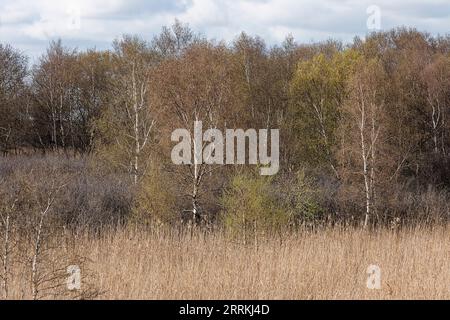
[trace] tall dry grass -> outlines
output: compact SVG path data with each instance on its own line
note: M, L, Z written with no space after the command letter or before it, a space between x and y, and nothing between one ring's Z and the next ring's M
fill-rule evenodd
M362 230L346 230L330 229L312 233L303 232L281 239L272 239L245 246L220 235L204 235L200 234L179 236L171 233L121 231L99 239L80 239L77 248L92 261L91 266L96 283L103 293L100 298L109 299L450 299L450 233L448 228L417 229L406 231L385 230L374 232L366 232ZM372 264L378 265L382 272L382 290L370 290L366 288L367 267Z
M357 230L326 229L318 232L302 232L281 238L259 239L258 245L252 244L244 245L219 233L213 234L194 233L181 235L173 232L125 230L109 232L101 236L85 235L76 237L75 241L62 241L54 255L68 254L87 257L90 261L82 269L82 280L87 281L101 292L99 299L450 299L450 229L440 227L432 229L417 228L403 231L383 230L372 232ZM382 286L380 290L369 290L366 286L368 265L377 264L382 270ZM12 298L27 298L26 277L24 272L13 282ZM83 272L89 273L89 280L85 279ZM58 298L50 294L47 298Z

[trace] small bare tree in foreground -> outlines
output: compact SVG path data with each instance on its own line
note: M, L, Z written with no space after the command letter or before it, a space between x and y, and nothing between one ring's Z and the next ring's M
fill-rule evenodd
M13 224L12 217L18 198L12 198L10 203L6 197L2 197L5 203L0 209L0 223L1 229L0 233L3 241L1 251L2 249L1 255L2 271L0 275L0 278L2 282L3 290L3 295L4 299L8 299L9 295L9 282L10 272L11 254L13 247L12 232ZM4 183L1 180L0 185Z
M54 280L54 277L47 278L45 273L41 272L40 267L42 260L42 256L45 252L46 248L44 242L47 235L45 229L48 217L51 211L53 205L59 192L64 186L66 184L58 184L53 177L48 192L44 195L36 197L39 205L39 210L37 224L34 228L35 232L33 242L33 248L31 266L31 276L32 296L33 300L39 299L38 298L41 288L44 284ZM54 171L53 174L57 174Z
M86 282L86 288L75 290L68 290L67 283L67 279L69 276L67 269L69 265L76 265L80 268L85 267L87 263L87 259L77 255L75 251L71 251L67 243L63 247L62 242L63 237L67 240L68 235L60 227L56 214L60 195L63 189L68 185L70 178L54 170L49 173L50 178L46 186L34 185L30 187L32 202L35 209L35 215L27 229L31 233L30 237L32 248L30 256L31 264L31 279L30 277L32 299L36 300L51 296L55 298L62 297L89 299L98 295L98 292ZM85 272L86 280L90 277L86 267ZM64 247L67 250L59 250Z

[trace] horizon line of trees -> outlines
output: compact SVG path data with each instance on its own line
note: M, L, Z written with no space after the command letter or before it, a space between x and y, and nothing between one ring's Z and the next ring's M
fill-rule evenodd
M334 40L311 44L299 44L290 36L279 46L268 47L263 39L243 33L230 44L209 40L194 33L188 26L177 21L150 41L127 35L114 41L112 49L104 51L89 50L81 51L63 46L62 41L51 42L45 54L29 69L26 57L9 45L0 45L0 148L3 155L28 150L88 155L93 158L97 172L126 174L136 188L134 212L161 223L182 217L198 224L219 220L223 211L228 212L224 223L231 226L238 224L249 228L327 219L331 216L360 221L364 226L412 215L421 207L426 220L431 215L429 206L439 199L439 219L448 219L449 210L446 206L450 184L450 36L432 36L414 29L400 28L371 34L346 45ZM280 173L274 178L257 177L250 168L205 165L175 166L170 162L170 133L176 128L192 128L194 121L202 121L205 128L280 128Z

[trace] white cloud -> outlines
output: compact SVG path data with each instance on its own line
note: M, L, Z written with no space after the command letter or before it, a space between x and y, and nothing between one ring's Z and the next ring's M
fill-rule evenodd
M363 35L368 31L366 25L367 16L366 9L373 4L381 8L382 29L403 25L409 26L434 33L447 33L450 29L450 7L447 0L430 0L425 2L421 0L361 0L178 0L154 0L150 1L128 0L81 0L77 1L47 0L0 0L0 41L10 43L34 57L44 51L49 40L60 37L67 43L83 48L95 45L100 48L107 47L112 39L125 33L135 33L149 39L161 29L162 25L170 25L176 17L189 23L193 29L213 38L231 40L242 31L259 35L271 43L280 42L289 32L300 41L322 40L332 37L350 41L355 35Z

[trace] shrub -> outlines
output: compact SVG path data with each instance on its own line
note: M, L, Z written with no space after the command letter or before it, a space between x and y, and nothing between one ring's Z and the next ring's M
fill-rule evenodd
M276 199L273 194L271 186L272 178L265 177L247 173L238 175L233 178L229 187L224 193L222 197L223 213L224 224L227 230L236 235L242 235L245 241L248 236L255 235L260 231L278 230L289 222L289 213L277 206Z
M289 215L291 224L297 225L304 222L310 224L321 218L324 214L324 210L322 204L323 201L321 191L314 183L312 178L307 176L304 170L300 170L294 173L282 176L277 180L273 188L278 197L279 206L283 208Z
M151 166L141 182L137 193L133 210L133 221L146 224L153 223L159 225L174 223L177 220L175 191L170 179L168 179L167 175L159 166Z

